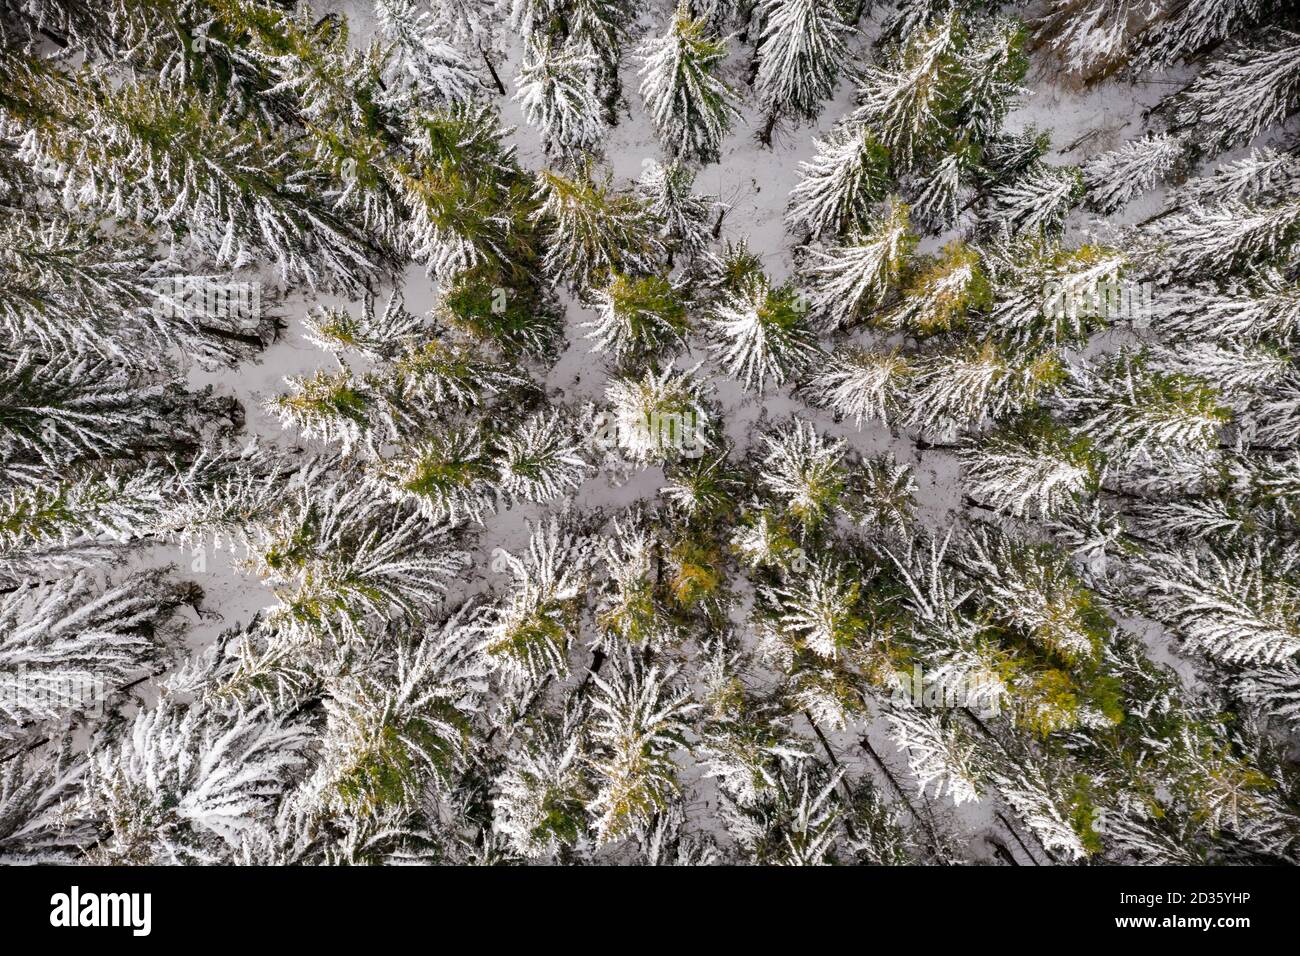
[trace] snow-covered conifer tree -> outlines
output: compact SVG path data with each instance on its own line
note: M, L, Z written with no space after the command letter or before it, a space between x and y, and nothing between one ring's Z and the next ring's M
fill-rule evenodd
M381 32L396 47L390 62L390 76L408 83L433 102L452 103L467 102L480 91L481 83L463 55L435 31L433 20L428 11L419 8L413 0L376 0L375 9Z
M550 244L545 256L545 267L560 281L575 283L601 279L611 269L627 271L639 269L651 271L662 250L661 244L652 230L645 203L634 195L617 191L607 182L596 182L589 167L572 178L548 171L541 174L537 194L541 202L537 216L550 229Z
M809 759L782 766L774 776L774 787L753 806L740 805L726 815L729 829L745 850L750 861L757 864L796 866L817 866L834 862L834 852L841 825L842 809L837 791L843 771L830 772L819 762Z
M542 502L558 498L579 486L588 470L572 427L558 414L539 411L496 440L499 478L502 490L507 494L524 500Z
M1082 368L1075 372L1070 388L1063 397L1067 408L1080 419L1080 432L1109 454L1120 459L1131 459L1164 448L1196 452L1214 447L1230 413L1220 402L1218 393L1210 384L1184 375L1171 375L1154 369L1148 353L1127 351L1097 368Z
M708 432L710 416L705 406L707 387L694 376L694 370L679 371L669 366L659 373L649 368L642 377L623 376L612 379L606 387L605 396L611 408L607 422L614 432L612 436L625 457L639 463L660 462L676 458L689 446L691 451L702 451L709 441Z
M999 511L1019 518L1032 511L1051 516L1072 507L1096 485L1099 470L1088 440L1076 438L1046 417L1030 417L994 433L961 453L970 492L975 499Z
M987 308L992 297L987 268L979 251L958 241L945 246L938 256L930 257L916 257L910 266L900 301L877 318L875 323L889 329L900 328L928 336L960 328L970 322L971 314Z
M1020 177L997 188L991 195L998 219L1011 232L1043 232L1056 235L1063 229L1066 216L1083 198L1085 189L1081 172L1071 167L1054 167L1044 163L1036 163Z
M972 732L961 727L956 717L946 722L940 715L923 713L911 707L902 707L887 714L891 729L891 737L906 755L911 772L916 778L919 789L923 792L933 785L936 797L949 796L957 805L979 799L984 776L980 748L972 739Z
M860 429L865 422L877 421L886 423L903 409L905 395L904 385L911 370L905 357L896 352L869 351L855 346L843 346L835 350L826 366L811 379L808 389L815 400L832 410L836 415L851 418Z
M996 419L1026 410L1044 394L1056 389L1062 382L1064 371L1059 357L1051 352L1030 356L1010 355L990 345L968 346L945 355L933 355L927 363L918 366L912 384L909 421L926 431L944 434L976 425L986 418Z
M675 254L694 259L708 245L712 214L717 204L716 200L693 193L694 175L678 161L665 166L655 163L650 164L637 185L646 200L650 214L661 223L661 236L670 253L669 266Z
M846 477L843 461L846 443L819 436L813 424L805 420L797 419L787 427L778 429L764 439L766 452L763 458L762 485L778 500L793 519L805 529L811 529L830 519L840 506Z
M872 205L884 198L888 187L888 152L874 137L864 124L848 122L836 126L825 140L814 140L816 154L812 160L800 162L801 179L791 193L785 220L792 226L804 229L814 238L827 234L833 236L855 227L867 229Z
M667 0L646 11L625 0L384 0L324 8L257 0L22 0L0 16L0 863L257 865L533 864L1300 863L1300 777L1290 740L1300 721L1300 171L1294 13L1261 0L1050 0L1028 25L982 1L903 0L881 19L853 0ZM207 302L207 286L241 295L239 315ZM519 97L504 89L502 56L515 60ZM779 122L792 139L760 162ZM735 135L742 114L756 122L757 143Z
M706 20L692 16L691 5L683 0L672 14L667 31L663 36L648 38L641 46L641 96L665 146L673 155L706 162L717 158L721 142L739 115L734 92L717 74L726 56L726 42L712 33Z
M581 50L569 43L559 45L544 37L530 43L526 49L517 80L518 91L516 97L520 102L526 120L538 128L545 148L564 154L589 150L596 146L604 134L605 126L601 104L595 90L595 72L600 62L593 53Z
M581 714L570 708L560 719L545 722L530 732L519 748L508 756L506 768L495 780L498 795L494 799L498 824L517 852L528 858L549 857L578 841L586 831L586 805L591 798L590 787L583 765L583 736Z
M593 351L610 351L616 359L632 355L649 355L684 343L684 334L689 330L689 317L680 293L667 278L656 276L633 278L620 274L614 274L607 285L594 291L592 297L598 317L588 325Z
M410 641L399 642L392 653L392 659L341 680L326 700L327 725L324 734L324 752L317 772L323 801L361 817L379 815L388 808L408 807L420 800L426 784L447 788L467 753L468 729L488 667L477 649L478 637L469 614L464 609L439 628Z
M1279 29L1262 48L1250 46L1229 52L1224 58L1213 61L1173 103L1174 121L1179 129L1190 128L1213 131L1214 143L1222 150L1246 143L1267 127L1282 120L1300 104L1300 35Z
M1186 147L1180 138L1166 133L1150 135L1130 142L1118 149L1097 157L1086 165L1082 170L1087 191L1087 201L1090 207L1105 213L1118 209L1137 196L1150 190L1175 172L1183 161Z
M811 117L831 93L840 72L848 62L847 37L851 31L835 5L812 0L761 0L759 18L763 25L757 53L758 61L756 89L769 118L761 137L765 145L770 145L772 131L777 120L783 117Z
M203 702L185 706L165 701L150 709L139 711L121 738L100 740L92 751L79 813L98 831L93 857L101 862L149 864L211 863L221 859L239 840L242 827L254 816L268 817L306 761L305 750L309 738L305 725L278 719L263 709L228 714Z
M486 441L478 429L454 428L433 435L377 463L372 473L377 488L387 489L394 500L413 502L430 521L440 522L481 521L496 505L495 491L499 477Z
M833 659L850 650L854 643L864 637L865 625L858 606L860 599L860 586L841 568L825 562L813 562L803 574L792 574L790 584L771 592L779 607L778 629L790 640L820 656Z
M727 296L717 305L707 324L715 360L722 364L729 375L761 393L769 380L779 386L796 377L821 353L814 336L808 325L801 297L790 284L774 288L763 275L749 279L738 291Z
M964 30L955 12L951 12L932 25L913 34L902 47L894 51L885 66L869 66L864 72L858 93L859 106L853 118L865 124L877 140L888 152L892 170L897 174L910 171L942 141L952 104L944 80L951 70L957 52L964 41Z
M16 739L35 726L81 713L102 713L107 698L157 662L163 653L168 621L176 607L187 600L185 589L167 581L163 574L145 572L102 590L82 573L48 585L19 587L0 599L0 739Z
M867 305L880 303L900 272L916 238L910 231L907 206L894 201L883 215L870 221L865 232L851 232L843 243L826 250L811 250L808 274L812 289L812 307L826 317L827 324L842 327L852 323Z
M663 674L657 666L641 664L632 653L615 657L617 670L607 680L595 675L593 680L599 692L593 699L592 740L597 752L594 765L598 778L598 791L589 805L598 842L604 843L649 826L655 814L666 810L679 791L673 752L685 746L686 719L698 705L689 703L689 694L672 683L672 675Z
M483 653L494 666L515 681L536 680L552 672L565 673L568 667L567 652L576 630L576 617L586 572L587 556L581 545L553 519L531 529L527 552L520 556L501 551L501 558L512 579L510 589L503 599L488 609L481 625Z

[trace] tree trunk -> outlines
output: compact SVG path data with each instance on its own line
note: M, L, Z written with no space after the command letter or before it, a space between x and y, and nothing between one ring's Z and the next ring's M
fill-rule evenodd
M859 740L860 747L871 757L873 761L880 769L889 783L907 808L913 819L917 821L927 832L935 849L939 850L940 842L928 818L922 815L910 799L891 771L869 741L868 737L864 734Z
M1015 828L1000 810L995 814L998 819L1005 826L1015 839L1018 844L1035 866L1040 865L1035 856L1030 851Z
M490 73L496 87L500 95L506 95L506 90L494 65L486 50L480 45L479 47L481 55Z

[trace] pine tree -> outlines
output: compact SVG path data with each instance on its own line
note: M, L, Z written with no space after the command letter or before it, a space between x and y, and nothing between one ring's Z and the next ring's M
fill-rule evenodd
M1028 60L1024 51L1027 44L1026 31L1018 21L1012 18L1000 17L977 25L959 56L955 91L952 96L956 106L955 126L960 135L982 145L994 139L1017 99L1026 92L1022 84L1028 69Z
M1023 176L994 190L991 197L999 221L1005 223L1011 232L1040 232L1050 235L1058 234L1063 231L1066 218L1083 198L1085 189L1082 176L1078 170L1068 167L1056 168L1042 162L1028 168Z
M885 66L869 66L864 72L857 96L859 105L853 119L866 125L876 139L888 152L892 170L896 176L917 169L924 158L932 154L948 133L949 114L953 106L952 94L945 78L953 75L954 58L966 39L964 29L955 12L951 12L930 26L913 34L902 47L892 50Z
M219 264L237 267L261 257L274 263L283 280L355 288L383 267L383 256L347 221L318 199L322 176L276 139L273 131L255 120L228 116L216 99L143 79L116 87L93 73L71 76L38 63L6 55L6 73L12 83L0 94L8 121L32 124L24 148L26 158L54 171L66 193L109 214L135 218L142 225L167 230Z
M808 385L809 392L816 401L834 411L837 416L851 417L857 427L861 428L864 422L878 421L884 424L902 412L905 398L905 383L911 371L907 359L896 351L888 352L870 351L854 346L840 346L831 356L826 368L815 376Z
M1268 5L1255 0L1192 0L1169 12L1168 17L1154 20L1142 38L1142 48L1137 57L1139 64L1171 64L1215 43L1233 36L1240 30L1257 22L1262 14L1268 13Z
M449 547L446 527L432 525L413 508L389 503L353 476L330 476L328 466L302 467L290 482L277 475L240 474L179 503L161 522L168 537L192 547L208 544L227 547L241 557L275 594L278 603L269 610L265 620L288 641L357 640L394 619L415 619L438 612L447 579L465 566L465 554Z
M582 716L581 710L567 709L560 719L544 721L530 731L520 747L509 755L506 767L496 779L497 796L494 800L498 823L516 851L528 858L552 858L564 847L572 847L586 832L585 807L591 798L590 785L584 772Z
M323 737L323 752L317 772L323 802L359 816L375 816L390 807L407 808L417 805L427 784L447 788L465 757L473 715L487 667L477 649L477 636L471 616L463 610L437 629L431 629L417 640L399 641L390 661L338 681L325 701L327 723Z
M814 529L831 518L839 507L846 477L843 465L846 443L822 438L810 422L796 418L788 427L778 429L764 438L765 454L762 461L761 483L782 505L787 513L805 530Z
M634 647L645 646L654 647L676 644L680 638L679 626L662 607L658 595L659 585L657 568L662 555L662 546L640 522L616 522L613 535L604 542L602 559L613 587L604 600L598 615L598 622L603 631Z
M431 337L412 344L394 363L395 385L407 400L435 407L447 403L464 408L480 405L493 396L525 388L529 381L507 364L484 360L477 350L466 344L455 344Z
M970 495L996 510L1018 518L1034 511L1048 517L1069 509L1095 489L1099 478L1098 464L1087 440L1075 438L1071 433L1044 416L1031 416L1019 422L1015 422L962 451L961 458Z
M988 528L979 528L967 537L961 564L971 579L980 582L980 598L996 620L1026 636L1029 641L1070 664L1099 658L1112 624L1076 576L1068 559L1053 549L1018 540Z
M1300 103L1300 35L1279 29L1263 47L1248 47L1233 51L1213 63L1195 79L1189 89L1174 100L1172 107L1175 126L1179 129L1198 128L1214 130L1214 146L1221 150L1244 144L1268 127L1285 119Z
M1152 189L1162 181L1176 174L1184 160L1185 146L1181 139L1166 133L1149 135L1139 140L1131 141L1121 148L1097 157L1084 166L1082 170L1087 191L1087 202L1090 207L1104 213L1110 213L1120 208L1137 196Z
M661 223L660 236L669 251L669 265L673 265L673 257L680 255L694 260L709 243L710 222L715 207L719 205L716 200L692 193L694 174L678 162L665 166L651 162L638 184L639 190L646 201L649 213Z
M723 365L727 373L750 389L763 392L768 381L780 386L800 375L821 352L806 321L806 310L798 293L788 284L773 288L764 275L751 278L738 292L727 296L716 306L706 325L715 359Z
M596 56L599 62L600 95L605 104L607 117L612 125L615 121L614 106L621 92L621 81L618 74L624 43L628 35L625 24L631 21L633 15L625 0L563 0L569 36L583 52Z
M571 427L556 413L538 412L528 418L515 429L497 439L498 471L501 488L508 495L525 500L539 502L551 501L579 487L588 470Z
M800 161L801 179L792 191L785 221L792 227L805 229L812 239L826 235L837 236L852 228L868 229L870 211L875 203L885 198L888 182L889 155L864 124L850 122L837 125L825 140L813 140L817 153L811 161Z
M639 355L649 355L684 344L684 337L690 328L686 305L679 290L668 280L659 276L634 278L614 273L607 286L593 291L592 299L597 311L597 319L587 324L593 351L609 351L617 359Z
M1039 235L983 247L980 261L997 301L983 319L996 340L1017 348L1071 346L1082 347L1093 333L1127 318L1137 323L1143 320L1141 290L1130 290L1126 304L1123 281L1132 264L1132 256L1114 247L1086 243L1073 249Z
M413 0L376 0L375 9L381 33L394 44L395 50L389 62L389 77L395 81L399 78L409 83L431 102L451 104L467 102L477 94L481 85L466 59L458 51L435 32L433 21L428 11L419 9Z
M1158 232L1152 229L1149 243L1157 252L1165 272L1183 277L1219 276L1239 271L1251 264L1266 263L1272 259L1283 260L1300 237L1300 201L1292 201L1256 206L1230 201L1207 208L1193 208L1164 222Z
M1137 0L1086 0L1082 4L1076 0L1055 0L1051 9L1039 25L1038 38L1058 54L1072 72L1090 75L1112 68L1121 62L1132 41L1131 23L1145 21L1153 8Z
M519 195L528 187L492 109L485 106L457 106L421 112L414 117L408 135L410 156L395 164L391 175L405 214L399 230L402 244L412 258L425 263L430 273L445 277L476 268L492 267L509 277L526 271L537 255L532 231L528 227L529 210ZM496 285L516 286L509 278Z
M975 426L987 418L998 419L1031 408L1044 393L1048 393L1060 386L1065 374L1058 356L1051 352L1027 356L1011 356L990 345L970 345L943 355L932 355L924 364L918 363L912 386L908 422L927 432L943 434Z
M0 338L12 353L30 347L46 354L83 355L93 352L122 364L133 364L141 351L174 346L205 361L230 362L259 350L270 319L271 290L256 287L258 312L253 309L254 284L234 285L214 276L175 280L167 275L169 263L155 256L147 232L120 227L111 233L67 217L21 210L0 218L5 275L0 286ZM207 282L213 293L230 293L231 303L216 302L211 309L191 307L185 299L203 294Z
M659 373L649 368L640 379L626 376L612 378L606 386L605 397L611 408L606 424L613 432L612 436L626 457L640 464L661 462L678 457L688 444L696 451L709 443L707 431L711 417L705 407L706 389L693 375L694 370L678 371L669 366Z
M565 154L593 149L603 137L605 127L601 104L595 90L595 73L600 62L593 53L580 50L572 43L558 45L544 37L527 46L517 82L517 94L526 120L538 128L546 150Z
M88 458L105 460L137 457L148 449L182 449L195 443L203 411L214 418L225 410L218 406L201 410L197 396L186 394L174 376L156 380L136 369L98 358L93 352L56 358L25 350L12 356L0 355L0 458L12 466L39 464L57 468Z
M707 521L727 511L734 503L734 496L742 484L731 474L725 452L698 457L675 463L666 472L669 484L659 490L678 511L689 519Z
M978 176L982 172L979 162L979 151L969 140L963 139L953 144L920 186L911 207L914 215L934 229L943 229L952 224L960 214L974 202Z
M783 767L777 772L773 789L753 806L740 805L727 814L728 828L746 852L751 862L758 864L799 866L824 865L834 862L834 849L839 833L842 810L837 791L843 771L829 772L816 760L802 760Z
M187 706L165 701L151 709L140 711L120 738L103 740L92 750L79 812L99 832L92 858L103 863L169 864L217 862L237 846L243 826L268 815L304 764L309 735L304 725L279 720L262 709L228 714L199 702Z
M71 757L70 748L63 746L46 755L17 754L9 757L0 772L0 845L0 859L8 864L71 863L93 835L85 820L75 820L69 806L76 801L86 766L84 760Z
M735 93L717 74L726 56L726 42L713 34L705 18L693 18L690 3L681 2L674 11L665 35L644 40L639 52L642 62L640 92L665 148L674 156L706 163L718 159L721 142L739 116Z
M1222 164L1209 176L1196 178L1181 186L1175 193L1176 205L1180 208L1188 206L1210 206L1230 200L1245 202L1255 201L1265 197L1276 197L1300 179L1300 162L1293 156L1262 147L1240 159Z
M544 261L546 269L559 281L577 284L600 279L607 270L631 271L642 270L651 271L661 252L661 245L649 229L643 202L631 195L614 191L608 183L594 181L590 168L585 168L573 179L548 171L541 174L537 194L541 204L536 217L548 226L551 242Z
M554 298L540 282L540 274L518 278L500 269L484 265L457 275L448 285L434 311L440 321L468 339L476 354L482 355L484 349L513 363L525 357L548 360L554 357L562 336L561 320ZM512 371L508 373L498 371L492 376L500 382L512 382L521 386L530 386L528 376ZM533 260L533 267L540 269L540 264Z
M1153 612L1184 636L1190 647L1223 662L1275 665L1292 659L1300 648L1300 634L1296 629L1296 607L1300 597L1295 578L1297 555L1291 547L1268 552L1256 546L1240 556L1220 556L1212 553L1203 558L1195 553L1160 555L1148 565Z
M1216 391L1207 383L1182 375L1172 375L1153 369L1149 353L1126 351L1096 369L1082 368L1073 372L1069 390L1063 397L1066 408L1080 420L1079 431L1110 455L1121 460L1128 460L1166 448L1194 451L1215 447L1220 432L1230 414L1220 403Z
M518 682L540 679L549 673L565 674L568 669L567 653L575 631L579 597L584 586L587 558L585 550L553 520L531 529L527 554L520 556L502 552L503 561L512 578L511 590L503 600L488 610L482 624L482 648L489 661L509 679Z
M686 718L698 705L688 703L689 694L670 683L672 675L662 674L657 667L644 665L632 655L618 655L616 672L607 680L595 675L592 679L598 691L592 702L593 712L592 739L597 755L593 766L598 776L598 791L588 807L594 822L597 842L602 844L648 827L655 814L665 810L678 793L677 768L671 754L685 745Z
M769 118L760 139L769 147L774 124L782 117L813 117L822 101L831 94L840 71L847 65L846 38L851 31L834 5L810 0L762 0L759 13L763 28L757 51L758 65L755 87Z
M790 719L777 701L764 698L746 689L742 680L743 659L720 641L713 644L702 672L706 685L703 712L698 724L705 775L716 780L728 799L742 806L754 806L776 786L779 767L811 756L805 745L792 731Z
M1089 855L1089 849L1074 825L1069 782L1050 779L1044 767L1032 765L993 775L994 785L1016 814L1023 820L1047 852L1060 854L1068 861L1078 861Z
M854 495L850 510L858 524L886 533L905 534L915 518L917 485L914 470L908 465L898 463L891 454L863 460L850 478L850 487Z
M370 378L357 379L349 368L336 373L320 370L309 377L290 376L285 379L291 389L289 393L276 396L266 402L266 410L278 417L283 426L295 428L306 438L318 440L327 444L337 443L344 454L349 454L364 446L373 446L375 433L394 438L390 429L384 429L383 397Z
M800 649L805 648L822 657L832 659L851 651L855 643L863 638L865 626L859 608L861 589L842 568L827 562L813 562L803 574L797 575L785 587L773 590L772 595L779 609L778 627L783 635Z
M992 291L986 264L980 250L957 241L947 244L937 257L915 257L907 270L908 274L903 284L901 300L875 319L875 323L889 329L900 328L924 336L956 330L970 323L973 314L987 309L992 299Z
M479 522L496 506L495 490L500 478L483 434L476 428L451 428L403 449L398 453L377 463L372 474L377 490L387 490L392 500L412 502L429 521L456 523L467 520Z
M891 729L890 734L895 743L906 755L909 768L917 780L919 790L923 793L933 784L936 797L949 796L957 806L979 799L984 780L984 770L980 749L971 738L971 733L954 720L946 722L939 715L925 714L908 706L887 713Z
M881 303L890 287L897 278L915 240L910 230L907 206L894 201L881 217L871 221L865 233L850 233L843 244L824 251L811 249L807 271L812 288L812 306L826 317L827 324L842 328L857 319L868 305Z
M132 679L158 662L164 652L172 611L191 598L181 586L168 582L161 572L143 572L106 588L98 588L88 576L80 573L47 586L27 585L0 597L0 684L7 690L0 698L0 738L19 739L34 726L81 713L102 714L108 699Z

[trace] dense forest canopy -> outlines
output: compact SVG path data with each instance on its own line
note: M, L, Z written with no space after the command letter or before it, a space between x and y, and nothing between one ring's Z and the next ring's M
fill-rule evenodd
M248 0L0 0L0 861L115 863L1298 863L1300 854L1300 17L1274 0L1051 0L1026 7L983 0L654 0L381 0L318 4Z

